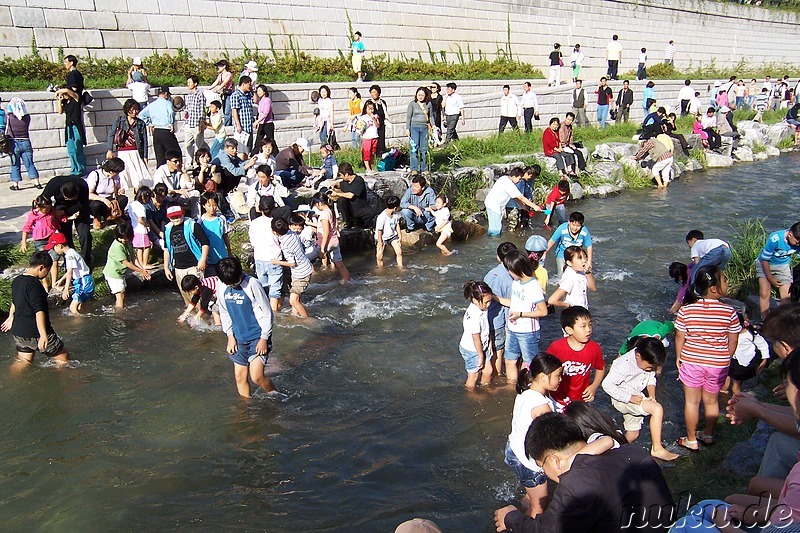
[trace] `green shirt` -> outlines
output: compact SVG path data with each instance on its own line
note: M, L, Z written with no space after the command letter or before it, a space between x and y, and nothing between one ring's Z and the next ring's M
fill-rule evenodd
M108 250L107 257L107 262L102 272L106 277L114 279L122 279L125 273L127 268L122 262L127 261L132 262L132 254L129 246L115 239Z

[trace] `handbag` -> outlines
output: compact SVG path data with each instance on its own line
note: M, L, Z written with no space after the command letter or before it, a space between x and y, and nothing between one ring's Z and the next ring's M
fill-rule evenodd
M113 144L118 148L124 145L127 140L129 134L131 129L130 124L127 130L123 128L123 121L127 122L124 117L120 122L119 126L115 132L113 139Z
M340 145L338 143L336 137L335 132L332 128L328 134L327 140L327 144L331 146L332 147L334 151L336 151L340 149Z
M559 58L559 66L562 67L564 66L563 59Z
M0 153L4 154L9 155L14 151L14 139L4 133L0 133Z

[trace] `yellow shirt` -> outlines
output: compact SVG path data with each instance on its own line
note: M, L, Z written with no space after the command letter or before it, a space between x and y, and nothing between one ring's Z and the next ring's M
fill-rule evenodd
M354 100L349 100L349 109L351 117L363 114L362 113L362 100L359 98Z
M541 287L543 292L546 294L547 292L547 287L549 279L548 272L543 266L539 265L534 272L534 276Z

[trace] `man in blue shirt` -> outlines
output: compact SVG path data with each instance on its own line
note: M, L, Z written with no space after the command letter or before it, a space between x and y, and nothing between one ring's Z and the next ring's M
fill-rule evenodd
M762 320L768 314L770 306L770 298L773 286L778 289L781 304L789 302L789 292L792 281L791 266L791 255L800 251L800 222L796 222L791 228L774 232L769 235L763 248L755 263L756 274L759 283L760 308Z
M585 273L591 273L593 253L591 233L584 225L585 218L583 214L579 212L572 212L569 216L568 222L562 223L555 231L549 240L545 256L555 245L556 249L557 274L559 277L564 270L565 263L564 256L564 250L570 246L579 246L585 249L588 257ZM544 264L545 257L542 257L541 264Z
M406 222L406 230L410 232L424 227L428 231L433 231L435 224L435 220L432 212L425 210L435 205L436 195L432 188L427 186L427 182L423 176L415 175L412 179L411 185L404 194L400 202L401 214Z
M652 137L655 137L665 131L664 126L664 119L666 116L666 109L663 107L659 107L656 111L648 114L645 118L642 124L642 133L639 139L646 140Z
M217 157L211 163L221 168L222 180L220 187L224 194L228 194L240 184L241 180L246 174L247 170L253 166L256 161L255 157L245 161L240 158L237 153L238 143L235 139L227 138L224 144L224 151L219 153Z
M139 118L145 121L152 133L157 167L163 166L166 162L166 153L173 150L181 152L180 146L174 133L174 110L169 87L164 86L159 89L158 98L152 102L139 113Z

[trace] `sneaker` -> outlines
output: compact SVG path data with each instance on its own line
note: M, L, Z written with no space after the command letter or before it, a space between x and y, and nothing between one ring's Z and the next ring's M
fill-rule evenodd
M229 224L234 222L236 219L236 217L232 215L227 215L226 218L226 220Z

